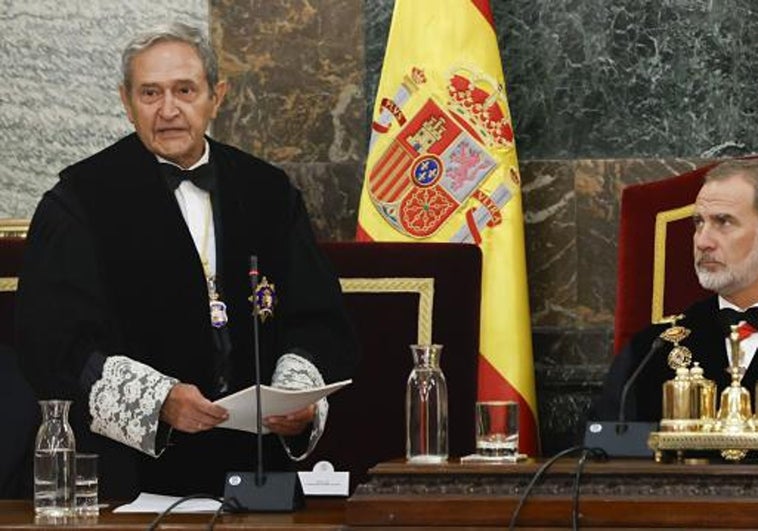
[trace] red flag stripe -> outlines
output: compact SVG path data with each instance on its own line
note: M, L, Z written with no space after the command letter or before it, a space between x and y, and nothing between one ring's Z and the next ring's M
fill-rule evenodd
M532 456L539 455L539 447L538 430L535 413L523 396L504 379L489 362L485 357L480 355L478 370L478 400L513 400L519 403L519 452Z
M359 242L373 242L374 240L363 228L359 223L356 228L355 240Z
M489 0L471 0L473 5L477 8L488 22L493 29L495 28L494 19L492 14Z

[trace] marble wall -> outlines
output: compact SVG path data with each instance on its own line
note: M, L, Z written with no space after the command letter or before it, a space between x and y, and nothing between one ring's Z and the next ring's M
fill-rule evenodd
M290 0L286 1L254 0L248 2L214 0L210 2L213 40L220 52L222 72L228 76L231 88L213 129L216 137L280 165L304 191L316 232L324 239L353 239L358 198L362 184L363 163L367 147L366 97L364 91L365 65L364 52L363 5L355 0Z
M135 32L169 20L177 20L207 27L208 9L205 0L167 0L160 2L137 0L126 2L111 0L7 0L0 3L0 145L2 149L0 168L0 217L28 218L43 192L54 184L58 172L68 165L101 149L131 130L120 103L117 88L120 78L120 51Z
M753 89L758 60L755 51L758 41L753 29L758 17L758 6L750 0L522 0L493 0L494 9L520 151L523 159L566 158L623 158L694 157L753 151L758 143L758 132L752 124L758 105L758 91Z
M758 8L749 0L492 0L522 169L530 294L543 447L547 455L570 444L609 363L615 303L616 237L620 191L625 184L659 179L697 166L705 158L752 153L758 149L758 130L752 122L758 107L753 81L758 72L756 25ZM10 0L0 3L0 137L5 153L0 169L0 217L27 217L60 168L102 147L129 129L116 95L118 50L133 30L170 17L208 26L232 89L214 127L214 136L282 165L303 190L318 234L322 239L349 239L353 235L367 143L369 118L381 65L394 0L169 0L161 2Z

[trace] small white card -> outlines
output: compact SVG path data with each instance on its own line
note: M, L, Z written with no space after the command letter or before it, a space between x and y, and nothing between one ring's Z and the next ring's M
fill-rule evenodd
M335 472L332 464L327 461L320 461L314 465L313 471L309 472L297 472L305 495L316 496L348 496L349 492L349 472Z

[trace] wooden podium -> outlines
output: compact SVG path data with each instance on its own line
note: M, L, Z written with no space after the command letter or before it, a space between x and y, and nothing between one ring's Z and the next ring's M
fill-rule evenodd
M758 528L758 466L749 464L658 464L650 460L614 460L605 462L586 462L580 483L578 508L580 528L615 529L673 528L694 529ZM382 463L370 471L370 480L358 488L346 505L346 523L350 529L386 526L424 527L457 526L467 529L507 528L517 502L542 462L529 461L518 464L464 464L452 462L443 465L411 466L401 462ZM537 485L522 508L516 528L571 529L576 458L556 461Z

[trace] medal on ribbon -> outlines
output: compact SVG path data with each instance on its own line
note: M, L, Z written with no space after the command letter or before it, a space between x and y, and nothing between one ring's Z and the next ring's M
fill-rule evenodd
M215 277L208 277L207 281L209 297L210 321L212 326L217 329L225 326L228 322L227 305L222 301L220 299L216 288Z

